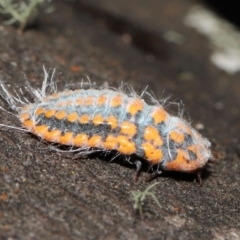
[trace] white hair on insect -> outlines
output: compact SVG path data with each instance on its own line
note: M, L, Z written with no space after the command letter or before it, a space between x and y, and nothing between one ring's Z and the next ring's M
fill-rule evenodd
M17 118L18 118L18 114L23 107L32 103L25 96L25 94L22 88L18 88L20 89L18 91L14 89L13 92L15 94L11 94L7 88L1 80L0 81L0 95L3 99L14 112L14 113L8 111L2 107L0 105L0 109L12 115ZM46 70L44 66L43 65L44 76L44 80L42 84L41 90L33 88L30 84L29 81L26 81L27 85L25 89L29 94L38 100L38 101L43 102L43 99L47 94L56 92L57 91L54 80L55 70L54 68L49 82L49 74ZM22 127L10 126L11 125L0 124L0 126L8 128L15 129L21 131L28 132L30 131ZM49 92L47 92L47 89L49 89Z
M168 154L171 160L172 159L173 159L170 148L170 144L169 141L170 143L169 137L169 133L167 136L167 146Z
M49 73L46 70L44 66L43 65L44 75L44 80L42 84L41 93L37 92L37 95L39 95L39 100L43 101L43 98L50 94L55 93L57 90L54 80L55 71L57 70L53 69L52 74L50 80L51 81L48 81L49 77ZM49 90L47 93L48 88Z
M66 150L62 149L60 149L61 145L59 144L52 144L48 142L46 143L49 143L49 148L55 151L63 153L80 153L84 155L87 155L94 152L99 151L101 150L96 149L98 150L93 150L89 147L85 146L87 147L82 147L76 148L69 146Z
M172 97L169 95L170 96L166 96L160 99L157 98L153 91L149 92L145 90L144 93L144 95L146 95L148 102L152 105L158 106L159 107L163 107L165 109L168 105L166 104L173 104L168 100ZM164 92L165 91L161 92L164 93ZM142 98L142 95L141 96Z
M13 129L25 132L30 132L30 131L24 128L17 127L3 124L0 124L1 127L5 127L11 129Z
M0 86L4 93L3 95L0 91L0 94L2 97L8 104L11 108L13 110L18 113L19 109L19 106L18 108L17 103L25 104L19 99L15 97L10 94L5 87L2 82L0 82ZM20 127L12 126L4 124L0 124L0 126L4 127L21 131L25 132L29 132L29 130L25 129L26 128ZM18 115L11 112L7 110L0 106L0 108L1 110L6 112L11 115L12 115L16 118L18 118Z
M15 96L11 95L10 93L5 86L1 80L0 81L0 95L4 101L6 101L10 107L14 112L15 113L8 111L2 107L0 107L0 109L12 115L17 118L18 117L17 115L20 109L20 106L25 104L21 99L18 93L15 91L13 92L17 95ZM29 132L26 129L13 126L2 124L0 124L0 126L16 129L21 131L25 131Z
M147 92L148 86L149 85L147 85L142 91L140 95L139 95L141 99Z

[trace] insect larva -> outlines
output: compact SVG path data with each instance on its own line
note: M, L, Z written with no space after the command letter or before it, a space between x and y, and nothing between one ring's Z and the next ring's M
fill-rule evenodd
M71 146L83 151L87 149L99 149L103 151L114 151L127 157L133 155L138 156L139 160L133 162L137 168L136 178L141 170L142 161L146 161L150 164L156 167L156 175L162 171L199 172L205 165L211 156L210 149L210 142L204 138L183 119L168 114L160 104L148 105L141 97L134 94L130 95L125 93L119 89L115 90L105 87L98 89L89 89L65 90L61 92L57 92L53 78L49 79L48 74L44 68L45 76L41 90L28 88L37 100L32 104L25 98L11 95L5 87L1 83L2 95L11 107L15 111L24 129L51 143L57 143L63 145Z

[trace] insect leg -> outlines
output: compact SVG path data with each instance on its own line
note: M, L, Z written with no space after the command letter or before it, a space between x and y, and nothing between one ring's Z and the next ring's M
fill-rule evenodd
M141 170L142 166L142 162L140 160L136 160L135 162L134 160L134 164L136 167L136 172L134 180L135 184L136 183L139 177Z
M145 181L147 182L153 180L154 179L163 173L163 171L156 169L158 170L156 170L148 177L147 177Z
M202 173L203 172L199 171L197 173L197 179L199 183L199 186L202 187Z

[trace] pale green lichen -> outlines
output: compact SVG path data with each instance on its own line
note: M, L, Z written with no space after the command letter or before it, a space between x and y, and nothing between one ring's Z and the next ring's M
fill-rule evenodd
M8 25L17 24L19 27L20 31L24 30L24 29L29 23L34 21L36 18L38 14L39 8L40 7L45 5L45 11L50 13L53 9L51 5L50 6L51 0L34 0L22 1L4 0L0 0L0 14L6 19L8 19L3 22Z
M161 206L156 197L154 193L155 192L149 191L153 188L158 184L160 183L158 182L156 182L146 188L144 191L133 191L132 190L131 195L133 202L133 206L134 210L138 210L142 218L143 216L143 210L142 212L143 205L145 200L148 196L152 198L161 209Z

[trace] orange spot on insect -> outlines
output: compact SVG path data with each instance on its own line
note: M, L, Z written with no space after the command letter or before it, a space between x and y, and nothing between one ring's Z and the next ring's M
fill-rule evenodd
M70 122L75 122L78 118L78 114L75 112L72 113L67 116L67 120Z
M184 135L183 133L176 130L172 130L174 131L171 131L169 135L171 140L172 140L177 143L180 144L184 142Z
M189 146L187 149L194 153L194 155L195 153L197 157L198 155L198 147L195 145L191 145L193 146Z
M65 106L65 102L64 101L60 101L58 102L57 103L57 107L61 107Z
M98 115L94 116L93 121L92 119L93 124L97 126L104 123L104 119L100 114L96 114Z
M121 95L119 94L114 96L113 96L111 100L110 106L113 107L117 107L122 105L123 99Z
M107 118L107 122L111 127L111 129L115 129L118 125L118 121L116 117L112 115Z
M34 123L33 120L27 120L22 123L25 128L31 131L34 127Z
M48 118L49 118L55 115L56 111L57 110L47 110L45 113L45 117Z
M55 93L51 95L48 97L54 98L58 98L59 97L59 93Z
M72 90L65 90L60 94L64 95L68 95L72 94Z
M73 104L73 101L69 100L67 100L65 104L65 106L69 106Z
M66 117L67 114L66 111L62 110L60 111L58 111L55 115L55 117L59 120L61 120Z
M153 111L152 115L154 122L154 124L160 124L158 123L166 122L167 118L168 118L168 114L167 113L162 107L158 107L157 109Z
M58 142L59 139L61 135L61 131L56 129L51 131L45 132L44 138L48 141L51 142Z
M22 108L22 112L25 112L30 110L31 106L31 104L29 105L27 105Z
M97 105L101 106L102 105L105 103L106 103L107 99L107 96L103 94L99 96L97 101Z
M63 144L64 145L72 145L73 143L73 133L71 132L66 132L64 135L59 137L59 143Z
M46 102L50 100L51 99L48 95L47 97L43 97L42 100L42 102Z
M27 113L24 113L20 114L19 118L21 122L23 122L30 118L29 114Z
M127 111L132 115L134 115L140 111L143 110L143 104L142 100L138 99L133 100L129 105L128 104Z
M40 107L38 108L37 109L35 112L36 115L38 116L43 113L45 113L46 110L43 108Z
M104 143L103 144L105 148L110 150L117 149L118 145L118 141L117 138L112 135L111 135L107 136L107 137Z
M121 135L117 137L117 140L119 144L118 149L119 152L126 155L130 155L134 153L135 151L136 153L136 150L135 143L130 141L127 137Z
M76 95L76 93L79 93L85 90L81 89L76 89L73 91Z
M161 146L163 145L163 141L160 135L158 130L154 127L153 126L150 126L146 127L146 128L144 132L144 139L147 141L151 142L156 146Z
M88 136L85 134L78 134L73 140L73 145L77 147L81 147L89 145L88 144Z
M90 120L90 119L89 115L85 114L81 116L79 120L79 121L81 124L85 124L89 122Z
M142 144L142 148L144 151L146 157L151 163L155 164L160 162L163 158L163 154L161 150L160 149L156 149L155 146L148 142Z
M191 161L189 160L189 156L187 152L183 150L178 149L176 158L166 164L165 168L168 170L173 171L191 172L193 172L197 170L200 166L197 160Z
M84 98L82 97L78 97L76 100L76 105L83 105L84 103Z
M85 99L84 103L86 106L90 106L94 104L94 99L96 99L92 96L87 96Z
M101 145L102 141L102 137L98 135L94 135L96 136L92 136L88 141L89 146L92 147L101 147L102 143Z
M37 135L43 138L45 138L46 133L48 133L48 130L49 126L45 125L38 125L40 126L35 126L34 131Z
M133 137L137 132L137 128L135 124L127 121L124 121L121 125L121 129L120 133L121 133L130 137Z

